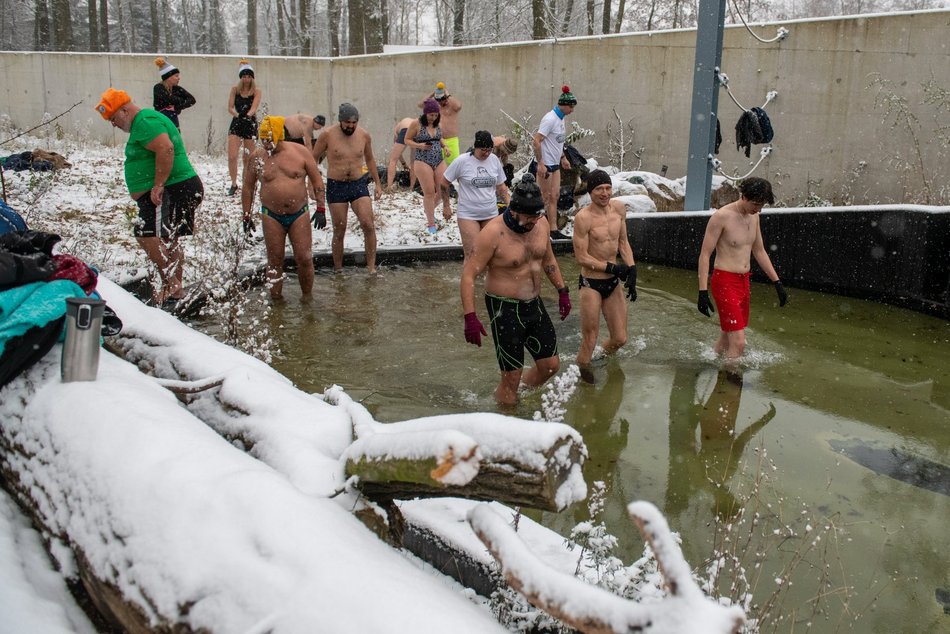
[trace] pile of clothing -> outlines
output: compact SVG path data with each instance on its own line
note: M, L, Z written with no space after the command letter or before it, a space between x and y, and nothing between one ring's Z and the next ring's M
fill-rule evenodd
M98 273L80 259L72 255L55 253L54 248L61 238L55 234L28 230L21 216L0 201L0 387L5 385L44 356L63 335L66 309L66 298L95 295ZM121 329L121 323L112 311L107 310L108 317L103 317L103 334L117 334Z

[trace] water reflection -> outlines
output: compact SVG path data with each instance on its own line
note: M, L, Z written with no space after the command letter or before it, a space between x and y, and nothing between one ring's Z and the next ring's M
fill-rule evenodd
M732 479L748 444L776 415L775 405L770 402L767 410L758 418L738 432L736 428L743 385L743 371L738 368L723 368L718 371L713 388L705 400L699 397L706 372L698 369L677 368L670 393L668 482L664 507L671 524L678 525L681 516L693 500L712 499L710 510L724 520L733 517L739 510L740 503L730 489Z
M624 510L628 501L647 498L663 508L672 528L681 534L687 560L696 566L712 553L715 520L734 511L748 481L743 467L755 470L760 444L769 454L769 497L785 500L772 511L780 515L810 508L813 517L845 517L840 553L833 562L858 592L862 631L937 631L947 623L934 589L950 588L950 556L945 546L950 513L950 497L877 472L831 448L845 441L856 447L894 448L940 465L950 465L950 323L892 307L797 290L793 310L756 304L749 330L749 349L741 378L720 370L706 350L718 329L695 312L695 273L643 264L640 273L640 298L630 307L629 344L595 369L596 385L580 385L565 405L565 421L582 432L591 455L584 469L587 482L604 481L609 491L602 516L610 532L621 540L618 554L628 563L641 555L643 543ZM282 348L273 365L306 391L321 392L334 382L367 407L378 421L396 421L436 414L493 410L498 368L491 349L474 349L464 341L458 296L459 263L385 268L379 277L318 272L312 306L293 301L295 285L285 285L289 301L260 310ZM579 321L574 315L556 324L563 365L571 363L580 343ZM564 512L535 515L564 536L587 514L584 503ZM817 587L800 579L787 605L809 606ZM526 395L516 416L529 418L542 407L540 390ZM560 258L563 274L571 280L579 273L572 259ZM809 631L837 632L831 618ZM757 601L774 590L762 582ZM778 563L767 558L761 570L771 570ZM552 289L543 299L557 303Z

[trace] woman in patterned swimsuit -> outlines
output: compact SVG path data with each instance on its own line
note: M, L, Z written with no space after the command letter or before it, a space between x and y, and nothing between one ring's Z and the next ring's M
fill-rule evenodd
M423 114L409 126L406 135L406 145L414 149L414 169L417 181L422 189L424 196L424 208L427 224L426 230L431 234L435 234L437 230L434 217L434 210L439 196L438 185L446 168L443 156L444 143L440 126L440 107L434 98L426 99L423 105ZM451 208L443 207L443 216L447 221L452 217Z

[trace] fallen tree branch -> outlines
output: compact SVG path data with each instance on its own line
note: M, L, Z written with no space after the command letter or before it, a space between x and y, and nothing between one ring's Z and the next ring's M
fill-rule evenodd
M505 579L512 588L523 594L530 603L579 631L592 634L617 634L629 632L686 632L710 634L724 634L737 632L746 619L739 607L725 607L706 597L692 579L688 567L660 512L649 502L635 502L628 507L628 511L652 547L670 590L670 596L656 603L643 604L628 600L549 567L536 557L502 517L486 505L479 505L468 513L467 519L475 532L501 566Z
M83 103L83 99L71 106L66 110L48 120L34 126L6 140L0 142L0 147L22 136L24 136L37 129L47 125L59 118L67 114L77 106Z

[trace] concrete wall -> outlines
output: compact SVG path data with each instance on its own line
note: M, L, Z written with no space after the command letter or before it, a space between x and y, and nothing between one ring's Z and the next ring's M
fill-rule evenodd
M617 126L613 111L635 127L634 147L644 147L642 169L657 171L666 163L671 178L685 175L695 30L632 34L332 59L259 57L252 59L267 111L274 114L325 113L331 121L340 102L351 101L362 111L362 123L373 135L377 159L383 161L391 146L391 127L397 119L417 113L415 104L441 80L462 102L462 144L482 127L499 134L512 128L501 109L518 119L529 113L534 126L555 101L561 85L569 83L580 104L572 119L598 134L577 144L587 155L616 164L608 154L606 125ZM924 202L919 168L894 169L886 160L897 153L910 159L916 148L905 131L883 124L884 110L875 107L876 90L867 87L874 72L892 81L921 119L920 144L926 176L935 188L944 187L943 198L931 198L931 203L947 203L950 162L932 133L936 126L921 101L920 83L931 78L950 89L950 10L782 23L792 32L788 39L774 44L759 44L743 26L726 28L721 69L730 77L730 88L744 108L762 104L769 89L780 94L767 108L775 129L774 152L755 173L772 179L780 198L789 205L801 204L809 190L840 204L852 193L854 203ZM64 132L121 144L125 134L115 132L92 111L102 90L110 85L128 90L137 102L150 106L152 85L159 79L151 55L27 53L0 53L2 109L20 129L36 124L45 112L55 116L82 99L82 104L60 120ZM229 118L225 104L230 86L236 83L239 57L178 55L169 58L182 70L182 84L196 96L199 104L182 115L183 132L192 151L223 152ZM734 126L741 113L723 89L719 108L724 140L719 157L728 173L746 174L752 163L734 148ZM753 27L760 36L773 37L777 25Z

